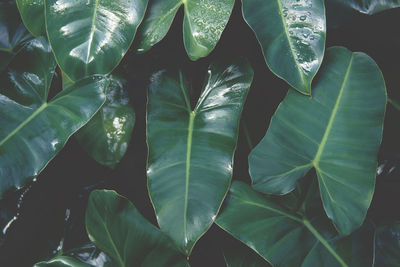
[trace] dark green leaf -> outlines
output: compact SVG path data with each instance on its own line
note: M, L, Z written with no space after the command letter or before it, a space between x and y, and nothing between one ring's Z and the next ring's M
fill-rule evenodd
M45 29L44 6L44 0L16 0L17 5L23 21L27 29L35 36L46 35Z
M387 267L391 267L400 266L400 223L394 223L390 225L381 226L376 229L375 236L375 258L374 267L380 267L382 266Z
M0 72L2 72L12 60L25 43L28 40L32 37L26 29L21 21L17 8L14 1L7 1L3 2L0 2Z
M372 15L379 12L394 8L400 7L400 0L327 0L327 2L336 3L348 8L350 8L357 11L365 14Z
M34 267L93 267L93 265L86 264L79 261L70 257L63 256L59 256L46 262L41 262L34 265Z
M183 27L184 43L187 53L191 60L195 60L207 56L215 47L228 21L234 5L234 0L154 0L151 3L147 14L142 25L139 29L138 34L138 41L136 46L137 52L144 52L148 50L154 45L164 38L170 27L174 17L180 6L184 5L184 12L185 14Z
M232 246L230 243L230 247L226 247L223 249L223 253L225 261L227 267L270 267L270 265L248 247L242 244L241 246Z
M253 249L274 266L289 267L297 266L306 267L334 267L338 266L347 267L357 267L372 266L373 230L366 227L348 237L339 237L327 219L322 210L307 218L302 215L292 214L268 198L259 194L249 186L241 182L233 182L227 200L227 205L217 218L216 223L223 229Z
M45 10L46 28L49 40L57 61L61 69L74 81L92 74L108 74L117 66L131 44L133 40L136 30L144 15L148 0L118 0L110 1L90 0L86 1L66 0L45 0Z
M135 121L135 114L130 102L128 94L126 90L126 81L114 76L109 78L110 82L107 92L106 102L91 120L82 128L77 132L76 136L79 142L88 153L99 163L112 168L119 162L126 152L131 136Z
M93 243L105 252L117 262L117 266L126 267L131 266L156 267L189 266L184 257L173 244L170 239L147 221L126 198L119 195L115 191L97 190L91 193L88 206L86 213L86 226L88 234Z
M73 86L59 94L48 103L47 96L55 63L48 44L42 36L31 41L18 56L1 78L1 84L6 84L7 88L0 87L0 116L2 120L0 127L0 177L2 177L0 184L0 197L7 190L13 187L21 187L27 181L36 177L53 157L58 153L72 134L86 123L102 105L105 100L104 90L107 85L108 81L101 77L90 77L80 81Z
M246 21L253 30L262 48L265 59L267 64L273 73L287 82L301 93L311 95L311 83L321 64L324 54L326 30L324 0L290 0L286 1L280 0L271 1L259 0L242 0L243 14Z
M328 50L311 98L303 96L291 90L278 108L272 119L266 135L249 156L249 165L254 189L269 194L286 194L294 189L296 181L301 178L314 166L317 173L320 191L326 213L341 233L347 235L359 227L363 222L374 191L377 154L381 141L384 115L386 104L386 90L382 75L374 60L362 53L352 53L345 48L335 47Z
M210 66L204 87L196 106L193 111L189 100L188 85L181 72L174 72L160 71L153 75L149 90L147 112L147 140L149 151L147 172L149 193L155 209L160 228L171 237L186 255L190 255L192 249L197 241L211 226L225 196L228 190L232 174L233 156L236 146L240 116L253 76L253 71L246 60L238 60L231 64L214 64Z

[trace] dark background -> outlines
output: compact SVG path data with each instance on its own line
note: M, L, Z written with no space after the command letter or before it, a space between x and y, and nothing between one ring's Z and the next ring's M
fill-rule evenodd
M49 258L56 252L61 240L64 242L64 251L81 245L88 241L84 226L84 214L90 190L102 188L112 189L129 198L138 209L149 221L156 224L154 212L147 194L146 177L145 107L146 103L146 92L150 75L156 70L173 66L182 68L192 83L194 90L192 101L195 102L200 93L208 65L219 58L233 58L237 56L244 56L248 58L255 72L254 80L244 109L235 159L233 179L238 179L249 182L247 159L250 149L243 130L246 124L253 147L264 135L272 115L288 90L288 85L270 72L265 63L255 36L242 18L239 1L237 2L230 20L215 50L208 57L193 63L187 58L182 39L182 25L183 13L181 9L166 37L149 52L138 56L130 50L117 69L128 79L128 88L136 113L136 123L132 138L126 155L113 171L98 164L79 146L75 139L71 138L59 155L51 162L34 183L24 189L10 194L0 202L0 266L31 266L36 262ZM383 72L390 98L400 100L400 9L394 9L372 16L360 15L343 21L340 27L327 30L327 47L341 45L353 51L365 52L377 62ZM383 141L379 156L379 165L384 166L383 171L377 178L376 189L373 202L368 215L377 222L383 222L395 219L400 221L400 211L397 206L400 201L400 144L399 140L400 132L399 122L400 112L388 104L386 115ZM190 266L225 266L221 248L226 245L241 245L215 225L199 240L190 258ZM61 88L61 81L59 75L54 81L53 95ZM4 233L3 229L14 216L18 217ZM66 219L66 209L71 215Z

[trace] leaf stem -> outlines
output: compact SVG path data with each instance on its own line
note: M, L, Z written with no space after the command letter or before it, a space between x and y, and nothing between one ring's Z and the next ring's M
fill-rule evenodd
M388 97L387 100L388 104L389 102L393 107L399 111L400 111L400 103L399 103L395 100L392 99Z

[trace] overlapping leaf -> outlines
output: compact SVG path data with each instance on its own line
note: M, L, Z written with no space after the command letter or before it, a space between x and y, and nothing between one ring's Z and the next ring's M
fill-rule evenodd
M44 38L40 37L29 42L1 77L0 98L0 115L1 119L0 130L0 197L7 190L13 187L21 187L27 180L35 178L47 164L61 149L72 134L86 123L102 105L105 100L104 90L107 85L107 80L101 77L92 77L79 81L73 86L59 94L49 102L47 102L48 94L55 65L51 52L50 47Z
M91 120L82 128L77 132L76 136L79 142L88 153L99 163L112 168L119 162L126 152L131 136L135 121L135 114L130 102L128 94L126 90L126 80L112 76L106 93L106 102Z
M185 254L189 255L197 240L205 233L212 223L228 190L232 174L233 155L236 147L239 119L253 76L253 72L249 64L242 59L229 64L214 64L209 67L207 79L200 97L194 109L192 110L187 82L181 72L158 71L152 78L148 95L147 118L147 141L149 150L147 175L149 191L161 229L171 237Z
M35 36L40 36L46 34L45 29L44 6L44 0L16 0L17 5L22 19L24 23L26 28Z
M324 0L276 0L272 1L256 0L242 0L242 5L244 18L249 25L254 31L263 51L266 62L272 72L284 80L301 93L311 95L311 83L321 64L324 55L326 28Z
M89 236L93 243L116 261L117 266L124 267L133 266L154 267L152 266L167 267L189 266L184 257L169 238L146 220L127 199L117 194L113 191L102 190L98 190L91 193L88 206L86 213L86 228Z
M45 262L40 262L34 265L34 267L91 267L93 266L85 263L83 263L73 258L64 256L60 256Z
M372 262L373 236L373 230L367 226L347 237L339 237L326 218L322 210L299 214L293 214L288 211L267 197L263 196L255 191L249 186L241 182L233 182L227 200L227 204L225 208L217 218L216 223L223 229L253 249L274 266L289 267L295 266L308 267L334 267L338 266L345 267L358 267L371 266Z
M228 21L234 5L234 0L153 0L150 5L148 13L145 18L138 32L136 48L138 52L145 52L165 37L179 8L183 5L185 14L183 27L184 43L187 53L190 59L195 60L208 55L215 47Z
M285 194L294 189L295 183L314 167L318 175L319 186L326 213L341 233L347 235L359 227L363 222L374 191L377 153L381 142L384 115L386 104L386 90L382 75L374 60L362 53L352 53L345 48L335 47L328 50L319 78L313 90L312 98L303 96L291 90L278 108L271 121L267 134L251 153L249 158L250 172L254 188L259 191L271 194Z
M111 72L118 64L132 43L136 30L144 15L148 0L118 0L110 1L90 0L86 1L66 0L45 0L45 9L46 31L57 61L62 70L74 81L92 74L106 74Z
M26 29L21 21L17 8L14 1L6 1L4 2L0 2L0 63L0 72L2 72L12 60L13 58L27 41L32 37Z
M240 245L242 246L233 246L225 247L223 250L224 259L226 264L226 267L269 267L271 266L253 251L249 248L244 245Z
M400 266L400 223L399 222L388 225L383 225L377 228L375 234L375 256L374 267L386 266L389 267Z
M394 8L400 7L400 0L327 0L328 2L335 3L339 4L357 11L365 14L372 15L377 13L383 11Z

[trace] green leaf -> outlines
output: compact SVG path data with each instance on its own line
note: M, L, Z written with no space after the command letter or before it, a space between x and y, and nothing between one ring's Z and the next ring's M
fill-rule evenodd
M344 6L365 14L371 15L390 9L400 7L400 0L327 0L328 2L340 4Z
M274 266L290 267L294 266L309 267L334 267L338 266L347 267L358 267L371 266L372 262L373 232L367 226L347 237L339 237L324 215L323 211L305 217L305 214L293 215L270 199L259 194L249 186L241 182L233 182L227 200L227 205L217 218L216 222L221 228L249 246Z
M86 227L89 237L95 245L105 252L117 262L118 266L124 267L131 266L141 266L146 267L157 266L161 267L184 266L189 266L184 257L173 244L169 238L146 220L127 199L119 195L115 191L97 190L91 193L86 214Z
M0 72L2 72L12 60L13 58L28 40L32 37L26 29L21 21L17 8L14 1L6 1L4 2L0 2L0 63Z
M383 266L387 267L391 267L400 266L400 223L399 222L388 225L381 226L376 229L375 236L375 261L373 266L378 267Z
M136 50L141 53L148 50L157 43L162 40L167 33L179 8L184 4L184 25L183 23L184 44L188 55L191 60L197 60L208 55L215 47L230 17L234 4L234 0L153 0L150 5L149 10L138 32Z
M239 246L232 246L230 243L230 246L223 249L223 253L225 262L227 267L269 267L271 266L253 251L249 248L243 245Z
M60 67L71 79L75 81L81 78L94 74L108 74L116 67L132 43L136 30L144 15L148 0L118 0L110 1L90 0L86 1L66 0L45 0L45 11L46 29L51 46Z
M35 178L47 164L61 149L71 135L89 120L105 101L104 89L109 81L101 77L90 77L80 81L73 86L59 94L48 103L47 96L55 64L48 44L42 36L31 41L13 62L1 78L1 84L9 87L0 89L0 116L2 120L0 127L0 179L0 197L2 197L5 191L13 187L21 187L29 180Z
M374 60L362 53L353 53L341 46L328 49L321 69L319 79L315 82L312 97L306 97L290 90L272 118L268 131L263 139L249 155L249 167L254 189L269 194L286 194L294 189L296 181L301 178L314 166L317 173L320 191L326 213L335 224L340 233L348 235L362 224L371 201L374 190L377 161L377 153L381 142L384 116L386 104L386 90L382 75Z
M242 0L243 15L245 20L254 32L262 48L266 62L271 71L279 77L283 79L301 93L311 95L311 83L321 64L324 54L326 30L324 0L290 0L286 1L280 0L267 1L263 0Z
M22 19L24 23L26 28L35 36L40 36L46 34L45 28L44 7L44 0L16 0L17 5Z
M94 265L83 263L77 260L70 257L62 256L60 256L45 262L40 262L34 265L34 267L80 267L91 267Z
M126 81L114 76L109 78L110 82L106 95L107 95L106 102L91 120L82 128L77 132L76 137L79 142L88 153L98 162L103 165L114 168L124 155L127 149L131 136L135 121L135 113L131 104L126 88Z
M233 165L233 157L236 145L240 115L253 77L253 71L247 61L241 59L229 64L214 64L209 67L205 85L195 108L192 111L188 89L188 84L181 72L174 72L160 71L154 74L149 89L147 111L147 142L149 150L147 171L149 192L157 217L161 229L171 237L185 254L189 255L198 239L205 233L212 224L230 185Z

